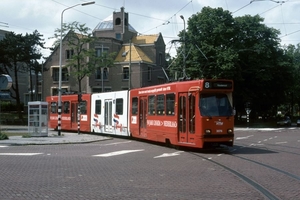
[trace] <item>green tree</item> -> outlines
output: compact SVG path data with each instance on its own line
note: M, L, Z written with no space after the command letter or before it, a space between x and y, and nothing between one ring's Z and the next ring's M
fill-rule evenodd
M244 111L244 104L249 101L252 103L254 109L258 111L266 111L271 109L282 103L294 82L293 76L294 70L291 61L290 56L286 54L280 46L279 31L268 27L263 24L263 18L257 15L253 16L248 15L234 18L229 11L217 8L204 7L200 12L191 16L188 21L187 31L185 35L186 41L186 48L188 53L186 57L187 75L193 78L222 78L233 79L235 88L234 99L237 110ZM182 64L182 47L178 51L179 59L177 59L172 69L178 70ZM183 30L179 35L183 42Z
M43 65L39 63L39 61L42 57L41 49L44 48L44 41L41 36L44 36L37 32L39 31L34 31L33 34L26 34L27 39L26 40L28 44L29 45L26 46L31 47L26 50L26 63L27 69L29 73L30 83L30 92L31 98L29 99L33 100L38 101L38 89L39 81L38 83L39 77L39 73L42 73L43 71L42 69ZM34 75L35 77L35 83L32 82L33 78ZM33 84L34 85L36 86L34 88ZM34 90L34 94L33 96L33 92Z
M284 105L290 105L291 110L289 111L293 114L295 114L299 113L300 99L300 93L299 95L300 87L300 44L296 44L298 45L289 45L284 47L284 54L289 57L289 65L290 63L292 67L293 65L293 73L290 79L294 80L290 86L288 91L286 93ZM285 110L289 110L288 109L289 106L285 106Z
M34 60L38 60L42 56L38 49L43 47L43 43L40 35L36 30L31 34L27 34L24 36L21 34L15 34L14 32L10 32L6 34L4 39L0 41L0 54L1 52L0 62L2 65L2 72L9 75L14 78L12 88L11 88L14 92L14 94L11 94L11 97L16 100L18 114L20 119L22 119L22 112L21 96L19 88L19 73L28 73L28 64Z
M234 20L229 11L225 11L221 8L214 9L209 7L204 7L201 12L191 16L188 21L188 29L186 33L186 48L188 53L186 56L187 75L193 78L230 78L234 77L236 71L235 68L235 62L238 56L237 52L234 51L233 40L235 36L235 27ZM183 32L181 32L179 37L183 38Z
M289 58L284 52L280 46L280 41L278 37L280 32L263 24L263 18L257 15L253 16L245 15L247 16L237 17L235 18L236 30L236 35L234 43L235 51L238 52L238 58L236 64L240 74L235 76L240 79L235 78L236 105L240 110L244 108L244 103L250 101L252 104L252 110L256 111L265 112L269 110L274 109L284 100L285 93L293 83L293 79L289 78L293 73L293 69L290 64Z

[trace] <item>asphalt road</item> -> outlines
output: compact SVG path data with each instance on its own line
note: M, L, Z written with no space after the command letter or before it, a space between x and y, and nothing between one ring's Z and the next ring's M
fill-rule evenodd
M300 199L300 172L299 168L300 158L300 128L292 128L268 129L235 129L235 145L229 148L195 151L188 149L175 149L155 144L119 138L91 143L77 144L43 145L13 146L7 145L0 145L0 199L101 199L160 199L164 200L173 199L252 199Z

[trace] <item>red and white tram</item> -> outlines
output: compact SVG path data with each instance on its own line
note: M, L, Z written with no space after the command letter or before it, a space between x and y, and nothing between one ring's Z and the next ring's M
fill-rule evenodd
M77 94L73 94L71 95L62 95L61 102L62 100L61 126L61 130L72 131L78 131L78 107L79 103ZM82 100L80 103L80 131L85 132L90 132L91 128L90 129L91 113L91 94L82 94ZM48 121L48 127L50 128L57 129L58 121L58 96L49 96L45 98L48 103L48 109L49 107L48 116L49 116Z
M91 129L90 131L96 133L102 133L112 135L125 136L129 136L128 125L128 91L122 91L112 92L100 93L96 93L92 94L91 101L91 113L92 115L90 123Z
M232 146L234 137L233 129L234 125L234 119L232 105L233 82L228 80L195 80L189 81L177 82L145 88L134 89L130 91L130 130L132 137L145 139L153 141L170 143L176 146L187 146L199 148L203 148L205 144L223 144Z
M232 94L233 90L233 82L230 80L193 80L191 81L176 82L126 91L86 94L82 95L80 122L80 131L126 136L159 142L168 143L177 146L182 146L198 148L202 148L207 144L221 144L232 146L234 139L234 123ZM77 115L78 95L62 95L62 130L77 130ZM50 110L49 119L49 128L57 128L57 97L52 96L47 98Z

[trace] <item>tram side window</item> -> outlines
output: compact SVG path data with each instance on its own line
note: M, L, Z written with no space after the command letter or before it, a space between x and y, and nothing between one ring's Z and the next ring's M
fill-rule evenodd
M82 101L80 104L80 114L87 114L87 102L86 101Z
M118 98L117 100L116 98L116 114L119 115L123 115L123 99L122 98Z
M133 98L132 99L132 104L131 102L132 107L132 111L131 109L132 115L137 115L138 113L138 99L139 98L135 97Z
M169 115L173 115L175 114L174 109L175 111L175 94L173 93L169 94L167 94L166 97L166 114Z
M57 103L55 102L51 102L51 113L56 113L57 109Z
M68 113L69 113L70 106L70 102L69 101L65 101L64 103L63 101L63 113L67 114Z
M155 96L153 95L151 96L149 96L148 99L148 114L151 115L155 115Z
M95 103L95 114L100 114L101 116L101 100L96 100Z
M165 95L157 95L156 101L157 99L156 107L157 115L164 115L165 113Z

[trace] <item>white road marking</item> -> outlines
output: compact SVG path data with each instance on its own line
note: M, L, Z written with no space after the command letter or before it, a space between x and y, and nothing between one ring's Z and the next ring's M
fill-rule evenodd
M122 144L129 143L132 141L127 141L123 142L119 142L106 144L100 145L102 146L106 146L115 145Z
M248 146L261 146L265 144L253 144L253 143Z
M250 137L254 136L252 135L248 135L250 136L242 137L237 137L236 140L247 139Z
M31 156L43 154L44 153L0 153L0 155L16 156Z
M164 153L161 155L155 157L153 158L158 158L167 157L176 156L181 155L179 154L185 151L177 151L179 152L169 153Z
M103 154L94 155L92 156L99 157L107 157L119 155L130 153L142 151L144 151L144 149L140 149L138 150L124 150L112 152Z
M9 146L0 146L0 148L4 148Z
M234 130L243 131L271 131L284 129L282 128L234 128Z
M283 144L288 142L277 142L274 144Z

